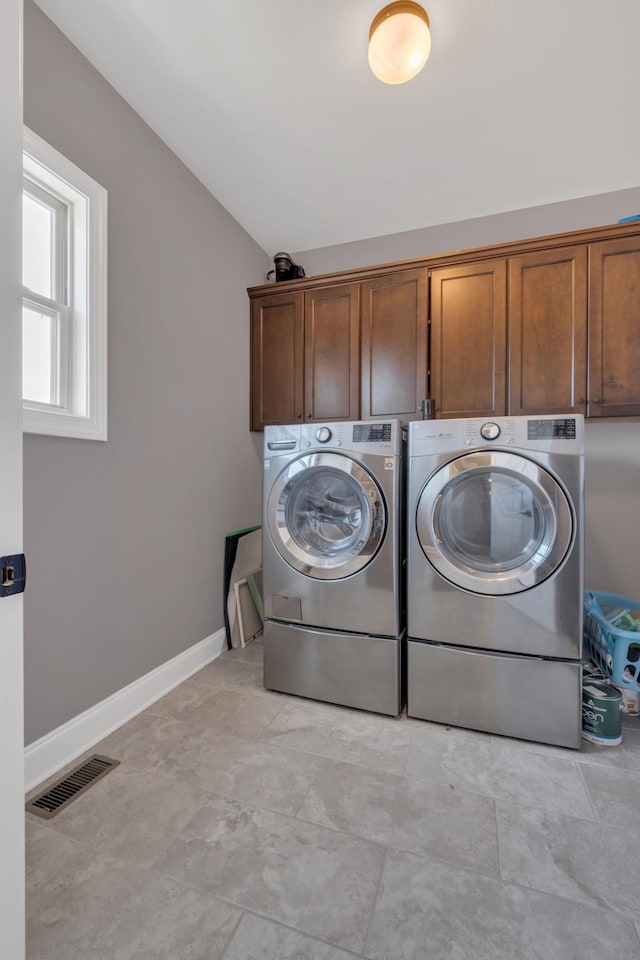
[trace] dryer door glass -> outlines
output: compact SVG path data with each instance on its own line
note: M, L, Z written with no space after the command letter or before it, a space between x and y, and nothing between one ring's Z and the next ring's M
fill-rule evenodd
M339 579L352 575L365 567L373 558L381 545L386 526L386 515L382 493L377 483L365 468L347 456L330 453L301 456L284 469L272 487L268 505L267 525L274 543L282 557L295 569L316 579Z
M539 465L521 456L498 452L483 451L459 458L439 469L427 482L420 497L417 515L418 534L425 556L441 574L457 585L474 592L492 595L516 593L536 585L552 574L564 560L574 536L573 514L566 495L557 481Z

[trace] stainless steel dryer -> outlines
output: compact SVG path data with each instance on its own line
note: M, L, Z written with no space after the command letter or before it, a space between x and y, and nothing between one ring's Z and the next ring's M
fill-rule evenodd
M582 416L415 421L409 425L408 480L407 710L410 716L532 740L579 748L581 740L581 664L583 576L583 517L584 429Z
M406 427L397 420L266 427L264 438L263 538L264 645L264 681L267 688L340 704L395 715L401 710L402 550L403 449L406 445Z

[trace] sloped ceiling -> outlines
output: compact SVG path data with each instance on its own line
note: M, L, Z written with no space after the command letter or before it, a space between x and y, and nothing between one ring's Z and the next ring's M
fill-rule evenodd
M640 1L624 0L424 0L432 28L432 54L422 74L404 86L385 86L373 77L367 65L368 25L384 3L364 0L37 0L40 7L269 254L281 249L299 251L640 185L639 60Z

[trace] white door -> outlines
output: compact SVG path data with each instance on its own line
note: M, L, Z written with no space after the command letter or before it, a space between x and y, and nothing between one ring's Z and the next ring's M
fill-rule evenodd
M21 92L22 0L2 0L0 6L0 190L0 556L22 552L22 462L19 280L20 276L22 162L22 111ZM0 762L2 766L2 789L0 793L0 957L7 960L20 960L24 955L24 818L22 596L0 597Z

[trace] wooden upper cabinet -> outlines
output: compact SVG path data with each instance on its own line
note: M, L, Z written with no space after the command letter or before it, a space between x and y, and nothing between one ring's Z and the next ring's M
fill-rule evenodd
M249 289L251 304L251 430L261 430L266 424L388 418L421 419L423 398L432 396L438 418L555 415L583 412L589 418L640 416L640 225L613 225L468 251Z
M361 419L390 417L411 420L421 418L421 402L427 395L427 269L422 268L387 274L360 284L361 307Z
M251 430L260 430L269 424L291 424L303 419L303 362L304 294L300 291L270 294L253 300L251 306Z
M595 417L640 416L640 237L630 237L591 244L589 248L589 293L590 297L589 332L589 371L588 416Z
M306 420L358 420L359 413L359 285L355 283L318 288L305 293L304 322L304 414Z
M507 304L506 263L504 259L489 259L481 262L465 263L450 267L434 269L431 274L431 396L435 401L436 417L441 418L498 416L506 414L506 308Z
M509 415L548 414L570 412L585 413L587 378L587 246L578 246L537 252L509 259Z

